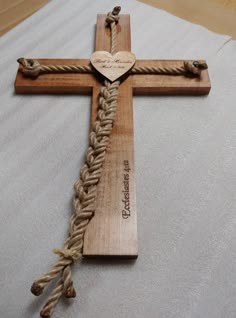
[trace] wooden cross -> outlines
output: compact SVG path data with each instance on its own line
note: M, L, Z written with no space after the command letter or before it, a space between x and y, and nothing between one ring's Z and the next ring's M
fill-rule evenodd
M138 253L137 238L137 217L135 195L133 117L132 94L145 95L155 94L178 95L204 95L210 92L210 83L207 70L205 70L197 77L146 74L142 75L129 75L121 84L119 89L118 106L115 123L112 133L110 146L107 152L101 179L98 185L95 216L91 219L85 234L83 256L108 256L137 257ZM101 85L100 81L101 77L90 74L76 74L72 73L62 74L46 74L34 79L28 78L23 75L20 67L17 74L15 84L15 90L16 94L49 93L65 93L92 94L92 106L91 125L93 125L96 115L98 94ZM121 15L117 28L118 36L117 51L131 51L130 15ZM110 51L110 31L105 24L106 15L97 15L95 51ZM182 67L184 61L178 60L137 60L135 66ZM90 61L83 59L39 59L38 61L45 65L59 64L70 65L88 65Z

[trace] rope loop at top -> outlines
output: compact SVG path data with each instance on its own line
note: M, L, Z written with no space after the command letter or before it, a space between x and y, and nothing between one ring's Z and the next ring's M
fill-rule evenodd
M108 12L107 16L105 21L106 21L107 24L111 24L113 22L118 23L119 19L119 12L121 11L121 7L120 6L116 6L116 8L115 6L112 12Z

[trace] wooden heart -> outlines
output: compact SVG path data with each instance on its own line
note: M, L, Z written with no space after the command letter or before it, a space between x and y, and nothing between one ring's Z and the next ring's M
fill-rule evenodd
M92 65L97 71L108 79L112 82L119 78L130 70L134 64L136 59L134 54L130 52L122 51L118 52L113 55L106 51L97 51L92 54L92 55L90 60Z

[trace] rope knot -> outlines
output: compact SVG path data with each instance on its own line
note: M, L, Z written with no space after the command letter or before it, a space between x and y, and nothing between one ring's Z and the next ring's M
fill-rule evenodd
M41 67L40 63L36 60L30 59L20 58L16 61L21 65L22 65L22 70L23 74L27 76L36 78L39 75Z
M119 19L119 13L121 9L121 7L120 6L116 6L116 8L115 6L112 12L108 12L106 19L106 23L109 24L111 24L113 22L118 23Z
M79 251L77 251L74 249L70 249L64 248L66 249L54 249L53 252L66 259L69 259L74 261L79 259L82 255Z
M187 71L195 75L200 75L202 71L207 69L208 67L206 63L202 63L198 61L192 61L194 62L190 61L192 62L188 61L185 61L184 63L184 67L186 70Z

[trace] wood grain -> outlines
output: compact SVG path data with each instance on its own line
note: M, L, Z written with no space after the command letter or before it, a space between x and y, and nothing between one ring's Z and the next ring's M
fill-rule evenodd
M36 11L49 2L49 0L14 0L8 1L4 0L0 0L0 35L4 34L22 21L26 18L31 15Z
M236 0L177 0L139 0L139 1L158 8L168 11L174 15L191 22L204 26L210 30L215 32L232 36L233 39L236 39Z
M92 55L90 60L93 67L102 75L112 82L113 82L118 79L125 74L132 68L135 63L135 56L133 53L125 51L119 51L112 55L112 54L106 51L97 51L92 54Z
M103 174L97 189L96 212L87 229L85 235L83 256L104 256L137 257L138 253L137 246L137 217L135 191L134 164L134 148L133 125L132 90L130 83L132 81L129 79L120 85L116 118L111 137L110 145L107 152L103 170ZM128 15L121 15L118 27L117 51L131 51L130 34L130 20ZM110 50L110 32L109 28L104 28L106 15L98 15L96 31L96 40L95 51ZM129 189L128 194L128 200L130 215L124 218L125 203L123 202L124 198L124 179L128 179L127 181ZM100 85L96 85L93 91L92 118L92 123L94 122L97 110L97 98ZM129 170L125 171L127 164Z
M21 71L21 66L19 66L15 82L15 92L18 94L34 94L32 93L41 94L67 94L91 94L93 87L98 83L96 77L91 74L75 74L71 73L65 74L45 74L35 79L24 76ZM90 60L82 59L37 59L41 64L48 65L52 64L63 65L70 65L74 64L79 65L88 65Z
M236 39L236 0L201 0L197 1L193 0L139 0L139 1L167 11L175 15L184 19L204 26L213 31L223 34L229 35ZM0 0L0 35L5 33L26 18L45 4L49 2L49 0L12 0L10 1Z
M120 86L119 93L117 115L106 157L102 176L97 191L96 212L87 229L84 241L84 256L104 256L137 257L137 218L135 192L134 142L133 137L133 115L132 98L133 94L176 94L201 95L208 94L210 89L210 83L207 69L200 76L194 78L183 76L151 75L125 75L126 77ZM100 87L101 76L95 76L91 74L46 74L34 79L24 77L19 67L15 83L15 93L69 93L92 94L92 104L91 127L95 121L97 109L97 100ZM118 30L118 36L117 51L131 51L129 15L121 15ZM95 50L110 50L110 30L106 28L104 23L106 15L98 15L96 33ZM175 66L183 66L183 61L179 60L170 61L160 60L137 60L136 66ZM89 60L61 59L40 59L40 64L71 64L88 65Z
M207 70L201 72L201 77L194 77L163 75L128 75L131 79L131 86L135 95L147 95L154 94L159 95L163 94L174 95L204 95L209 93L210 89L210 82L208 72ZM91 94L93 86L98 84L99 77L95 77L90 74L45 74L40 76L36 79L25 77L20 70L22 66L20 66L16 76L15 87L15 92L19 94L33 94L31 93L43 94L47 93L52 94L64 93L85 94ZM146 66L167 67L169 66L178 67L183 65L183 60L137 60L135 64L137 66ZM48 65L52 64L63 65L70 65L74 64L81 65L88 65L89 60L81 59L36 59L42 64Z

